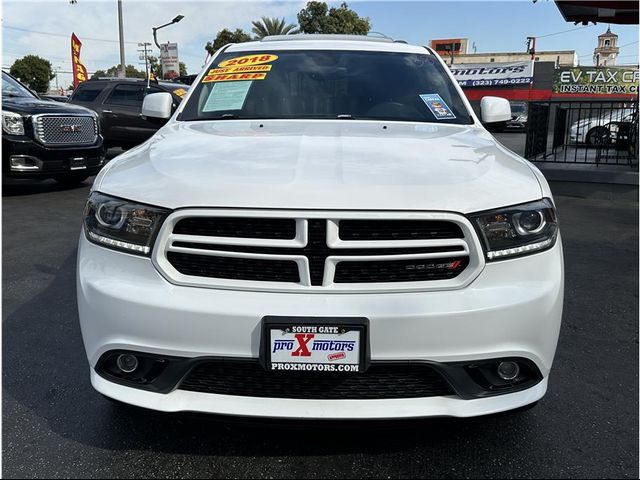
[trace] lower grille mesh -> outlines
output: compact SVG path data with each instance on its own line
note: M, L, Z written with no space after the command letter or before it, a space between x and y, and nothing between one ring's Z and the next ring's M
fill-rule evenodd
M336 374L312 372L267 372L258 362L225 360L208 362L198 365L182 382L178 389L204 393L254 397L308 399L377 399L416 398L453 395L453 391L447 382L431 366L402 364L372 365L367 372L358 374Z

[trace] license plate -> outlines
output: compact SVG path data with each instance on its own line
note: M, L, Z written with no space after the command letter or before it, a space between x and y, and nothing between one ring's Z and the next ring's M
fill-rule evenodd
M275 372L316 372L339 373L360 373L365 371L368 365L369 354L368 341L368 320L364 318L316 318L264 317L263 322L261 359L266 369Z
M79 170L86 169L87 167L87 161L85 157L74 157L76 158L71 158L69 162L70 170Z

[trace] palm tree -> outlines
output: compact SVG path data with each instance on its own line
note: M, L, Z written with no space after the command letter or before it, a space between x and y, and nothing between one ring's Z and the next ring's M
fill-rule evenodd
M260 21L254 21L251 23L255 26L251 29L256 35L258 39L260 39L266 36L275 35L283 35L299 33L299 28L292 24L285 25L285 19L262 17Z

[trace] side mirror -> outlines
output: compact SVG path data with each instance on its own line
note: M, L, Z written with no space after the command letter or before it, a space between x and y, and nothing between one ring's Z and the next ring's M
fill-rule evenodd
M166 119L170 118L172 114L173 100L172 95L167 92L160 92L146 95L143 101L142 110L141 112L143 116L155 118Z
M501 122L505 122L511 120L511 108L508 100L500 97L486 96L481 99L481 114L482 122L487 124Z

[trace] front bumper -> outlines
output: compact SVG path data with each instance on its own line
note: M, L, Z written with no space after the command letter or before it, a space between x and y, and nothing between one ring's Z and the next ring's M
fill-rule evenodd
M463 290L380 294L317 294L237 291L179 286L168 283L157 271L149 259L116 252L89 243L82 233L78 259L78 303L83 337L91 369L92 384L101 393L127 403L168 412L187 411L256 416L306 418L392 418L438 416L474 416L518 408L540 399L545 393L556 347L562 314L563 282L562 249L560 239L551 250L522 258L489 263L474 282ZM371 361L409 360L447 363L509 357L525 358L534 362L544 379L527 390L482 399L464 400L456 396L421 398L368 400L313 400L261 398L211 394L177 390L165 394L146 391L110 382L97 374L94 368L103 354L112 350L127 350L187 358L211 357L254 358L259 356L261 319L265 316L353 316L369 318Z
M47 147L26 136L3 135L2 142L2 148L3 176L14 178L45 178L72 174L77 175L94 175L98 173L104 164L105 158L105 149L100 135L95 143L91 145L56 147ZM10 161L12 156L28 157L36 160L40 167L36 170L16 170L11 168ZM74 170L71 161L75 158L84 158L86 162L86 168Z

